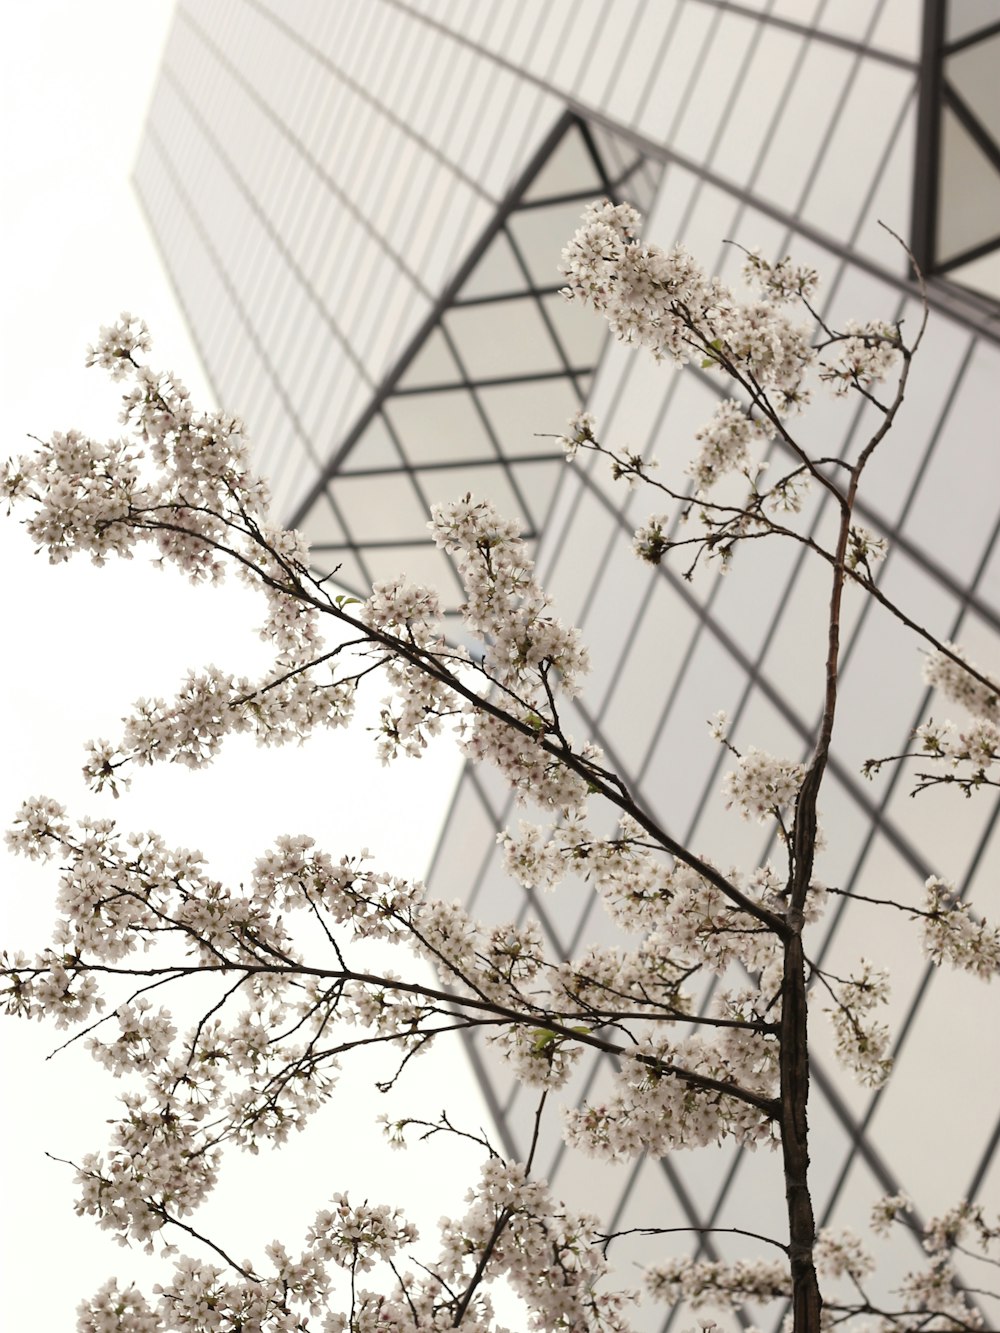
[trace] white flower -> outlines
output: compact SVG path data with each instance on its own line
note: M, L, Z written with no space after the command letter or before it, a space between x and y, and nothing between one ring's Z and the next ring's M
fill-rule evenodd
M795 803L804 775L804 767L800 764L778 759L751 746L739 760L736 770L726 775L723 784L723 791L727 798L727 808L734 805L744 819L754 819L760 823L787 810Z

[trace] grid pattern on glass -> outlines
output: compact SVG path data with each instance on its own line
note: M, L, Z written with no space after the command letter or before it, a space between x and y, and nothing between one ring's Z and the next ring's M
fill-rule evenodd
M560 297L556 260L585 203L597 193L649 202L659 174L634 147L569 115L562 117L507 200L503 202L452 283L328 465L323 479L291 519L309 537L316 565L362 595L376 578L404 572L411 578L430 503L473 491L519 520L530 544L543 529L562 470L562 453L553 439L585 398L605 340L603 327ZM438 579L447 611L461 600L456 578ZM421 570L442 572L443 558L429 551L419 556ZM330 511L338 515L339 531L330 532ZM362 576L356 584L347 570Z
M527 5L506 46L494 32L478 32L471 6L428 6L413 0L392 0L399 10L420 15L426 25L561 95L578 114L600 116L665 152L669 159L741 187L757 204L804 216L827 237L844 235L842 216L858 207L856 181L868 177L869 157L891 158L881 177L905 197L901 208L883 205L877 214L906 230L913 166L910 134L920 32L920 4L886 0L848 4L771 0L753 4L716 0L595 0L590 4L550 5L550 20L526 49L523 44L536 16ZM885 239L872 217L859 230L854 243L859 252L885 264ZM859 116L876 86L879 116ZM889 258L902 271L906 259L899 253ZM897 124L906 105L905 125Z
M770 853L756 826L740 826L719 809L718 792L725 759L708 744L702 719L727 706L744 745L766 735L770 746L800 758L809 753L823 662L807 653L812 609L823 601L823 581L805 561L766 563L748 573L755 597L730 596L735 580L698 587L661 568L651 583L639 568L627 594L613 552L628 545L632 515L600 473L572 470L573 497L546 531L538 559L544 585L556 591L558 611L582 624L586 639L599 642L596 688L584 697L578 734L593 734L628 781L680 836L720 859L757 863ZM871 788L857 774L869 751L898 752L929 707L913 645L872 605L848 608L844 658L844 717L856 719L836 743L826 804L843 837L830 856L830 882L862 892L891 881L894 893L914 903L943 848L966 895L975 901L993 880L998 863L997 804L988 800L950 829L945 809L920 817L902 775ZM998 408L989 377L1000 373L998 350L956 323L935 321L917 401L904 422L908 447L874 489L862 520L889 537L891 552L882 574L887 592L926 614L945 635L965 638L973 625L981 636L980 660L998 660L1000 621L985 578L999 556L995 508L964 530L962 549L945 552L927 533L934 509L963 504L962 449L974 447L973 418L988 419ZM941 1179L917 1166L899 1176L915 1131L912 1092L957 995L912 952L904 958L886 937L897 982L892 1014L902 1093L868 1094L845 1085L821 1036L814 1066L816 1141L823 1144L818 1203L824 1223L848 1222L860 1200L902 1187L922 1199L928 1212L940 1204ZM829 317L841 318L855 303L913 321L904 286L881 284L839 255L814 251L789 218L784 230L714 184L670 167L649 228L716 241L721 234L765 238L778 255L790 250L825 269ZM653 385L638 357L610 348L590 398L606 438L620 428L630 445L655 456L708 417L716 385L695 369ZM502 875L487 853L492 830L517 816L483 774L468 772L458 796L473 788L493 819L479 852L464 863L481 866L469 896L474 911L492 921L530 913L540 919L554 948L570 955L574 935L596 940L599 927L591 895L539 903ZM663 1183L691 1226L738 1226L756 1159L735 1154L709 1159L676 1154ZM959 1186L993 1207L997 1192L997 1085L991 1076L967 1107ZM832 913L814 948L831 965L873 950L870 920L855 906ZM503 1069L481 1061L515 1153L523 1153L529 1103ZM654 1193L652 1214L638 1212L639 1176L607 1187L614 1227L650 1225L661 1205ZM832 406L818 406L810 421L833 454L847 448L858 423ZM569 1196L577 1185L556 1143L546 1169ZM581 1096L602 1077L595 1060L566 1095ZM609 645L607 590L613 582L621 616ZM814 532L830 520L817 505ZM868 195L878 188L878 166L873 166ZM957 1062L974 1056L965 1048L950 1053ZM706 686L694 705L688 686ZM678 779L677 755L684 754L684 781ZM638 723L637 695L649 701ZM438 882L430 880L446 896L457 886ZM714 1253L706 1240L691 1252ZM930 840L928 823L944 836Z
M450 565L413 530L424 505L470 477L539 534L542 580L600 649L593 687L573 716L574 734L594 734L630 783L697 845L741 862L771 854L758 827L735 825L716 800L722 762L680 702L689 681L702 682L705 709L727 705L742 738L805 754L816 721L807 625L823 589L810 564L769 565L762 550L752 600L710 583L692 587L667 570L650 574L620 558L637 518L601 473L566 469L535 437L589 395L603 427L655 456L707 418L716 387L694 372L655 379L613 348L599 359L546 284L546 226L570 197L614 181L643 208L666 162L650 233L665 243L680 237L719 269L733 257L713 250L725 234L812 262L826 274L830 316L913 314L876 226L909 206L919 5L889 0L866 3L700 0L494 6L382 0L355 6L204 0L183 10L136 177L222 400L251 404L274 432L273 459L291 497L313 488L298 511L351 588L399 571L460 596ZM861 521L890 537L884 580L983 660L997 659L1000 551L989 486L976 485L975 513L957 550L938 540L929 515L963 503L963 446L976 466L974 422L996 419L997 349L974 335L990 321L964 305L932 325L927 374L914 381L905 445L874 483ZM825 803L842 836L828 852L828 881L848 889L888 881L914 895L929 869L952 872L975 903L1000 872L997 812L988 802L958 816L908 801L904 780L863 786L857 764L871 750L896 750L928 706L905 646L873 609L856 605L845 625L844 709L858 720L837 742ZM903 1095L869 1096L835 1078L829 1051L818 1052L812 1113L824 1222L849 1222L866 1196L902 1185L929 1201L932 1178L898 1179L899 1141L914 1132L914 1088L945 1009L962 1001L912 957L892 959L899 975L893 1013ZM447 898L467 888L472 910L489 921L532 912L559 954L602 936L604 917L582 885L539 903L502 876L492 855L494 830L512 817L507 794L493 773L466 773L431 882ZM679 1224L738 1226L748 1190L768 1228L767 1159L721 1152L587 1178L588 1197L621 1228L676 1214ZM984 1070L980 1099L970 1098L955 1166L967 1195L994 1206L1000 1186L998 1098ZM997 132L972 52L985 41L981 4L950 1L945 35L951 84L994 144ZM539 363L531 376L482 356L491 302L502 319L524 302ZM475 1061L511 1153L523 1156L528 1103L500 1069ZM871 947L855 908L833 912L814 947L831 964ZM525 180L523 166L558 110L555 94L593 122L574 138L562 123ZM823 411L809 420L832 454L848 447L852 425ZM579 1187L553 1134L544 1145L557 1190L570 1197ZM955 865L931 865L934 825L951 820ZM608 1070L598 1062L581 1067L572 1095L598 1095ZM669 789L677 749L699 756L682 791ZM913 688L880 694L883 663ZM332 327L341 328L358 362L340 356ZM724 1241L702 1241L691 1252L726 1253ZM373 521L398 513L394 532Z
M966 0L946 0L926 6L924 18L920 134L913 228L915 257L927 272L955 284L987 302L994 315L1000 298L1000 111L996 90L996 71L1000 53L1000 21L995 6L974 4Z
M414 334L560 108L544 92L513 80L492 61L431 36L424 27L381 1L366 6L274 5L258 0L209 0L178 5L135 174L135 185L172 280L184 296L198 346L222 404L243 412L279 508L287 512L299 502ZM195 267L201 266L212 300L190 296ZM490 130L483 143L462 127L481 120ZM411 70L437 68L437 80L410 78Z
M815 713L790 704L785 674L803 674L776 637L787 626L793 645L802 634L817 588L796 568L786 586L780 584L756 660L741 657L716 609L726 585L702 603L670 571L658 571L653 602L637 587L637 631L625 637L607 703L586 719L586 730L600 741L629 781L646 799L700 848L723 848L735 860L755 863L769 852L755 826L736 826L718 811L721 764L703 734L702 717L727 703L745 741L764 734L793 754L807 752ZM926 969L915 952L894 958L896 1057L910 1095L908 1113L894 1094L845 1096L821 1032L815 1064L817 1136L830 1171L821 1184L819 1203L826 1219L835 1221L849 1184L878 1193L901 1186L926 1199L933 1181L899 1176L900 1143L907 1140L906 1115L912 1116L912 1081L926 1065L927 1049L955 997ZM853 850L837 848L836 883L862 891L889 881L894 893L917 903L922 882L933 868L919 815L900 782L873 792L856 777L862 743L875 734L869 719L861 736L850 734L834 756L826 810ZM873 610L854 624L845 653L845 712L858 711L852 690L871 695L872 661L882 664L886 680L913 679L910 697L872 699L870 713L885 720L890 702L901 704L884 735L904 740L925 709L910 641L888 634ZM571 955L573 931L596 941L593 898L580 886L578 901L536 902L501 875L488 855L494 827L516 817L510 805L488 821L477 858L471 851L464 865L482 863L470 906L488 920L529 913L541 918L554 948ZM695 1154L673 1160L673 1191L689 1201L688 1221L694 1226L741 1225L738 1201L748 1167L734 1157L715 1182L703 1177L706 1161ZM953 868L972 894L996 874L995 803L987 802L934 847L961 845L969 850ZM962 1170L974 1192L985 1178L993 1157L996 1090L989 1079L969 1116ZM595 521L583 502L602 504L618 528L618 549L628 546L629 524L587 477L580 484L581 517L564 530L564 549L547 562L554 573L568 565L570 580L579 570L572 543L583 527L592 534ZM944 613L951 605L957 631L962 605L927 572L908 569L906 555L891 555L886 576L897 571L915 604ZM839 960L857 956L863 924L857 911L834 912L827 935L815 943L819 957L836 971ZM501 1068L486 1068L516 1151L524 1151L517 1108L524 1097ZM634 750L622 754L610 710L614 702L635 718L637 690L648 699L650 712ZM607 567L602 559L584 591L583 626L597 636L608 621L598 602ZM617 1200L615 1226L651 1224L652 1216L634 1216L628 1190ZM546 1168L562 1191L573 1191L573 1178L561 1174L558 1144ZM685 756L683 780L674 792L668 785L680 752ZM458 797L471 788L482 792L482 775L469 772ZM661 661L660 642L669 636L676 667ZM692 706L690 682L707 683L706 697ZM670 722L694 717L693 734L680 734ZM994 531L984 545L979 566L997 548ZM456 888L432 874L431 882L444 894ZM663 670L672 682L664 699ZM991 643L1000 645L994 617ZM690 756L705 761L696 774ZM482 807L495 810L482 793Z

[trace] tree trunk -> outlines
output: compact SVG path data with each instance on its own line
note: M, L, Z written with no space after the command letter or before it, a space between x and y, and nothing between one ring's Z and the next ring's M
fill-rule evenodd
M781 1046L780 1066L781 1134L789 1230L789 1252L792 1286L793 1333L819 1333L821 1300L813 1259L815 1225L808 1180L809 1165L807 1111L809 1080L806 989L801 933L801 913L795 913L799 918L785 947L780 1036Z

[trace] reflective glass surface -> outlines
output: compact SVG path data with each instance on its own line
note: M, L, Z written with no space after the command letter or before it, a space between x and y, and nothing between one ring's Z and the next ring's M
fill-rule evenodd
M823 568L758 542L729 581L640 566L628 555L633 530L649 506L585 463L566 467L552 437L581 402L596 412L604 439L655 457L676 475L718 399L719 384L695 367L673 374L605 341L602 324L560 300L555 263L583 202L602 192L632 200L648 215L646 234L665 246L681 240L708 266L732 275L739 258L726 238L816 265L824 275L823 311L830 319L919 318L905 253L879 223L908 238L911 217L925 226L924 266L933 271L931 325L891 447L875 459L860 510L861 521L890 540L882 586L982 662L1000 661L1000 549L993 423L1000 417L996 300L1000 295L1000 104L997 100L1000 23L993 0L950 0L924 8L912 0L553 0L505 5L385 0L331 6L320 0L185 0L180 5L135 171L136 186L221 403L245 415L283 516L306 530L318 565L355 593L398 573L437 586L452 609L463 597L452 567L425 539L426 505L475 489L521 521L557 610L593 645L594 669L569 730L598 739L634 791L681 837L727 865L779 854L760 827L733 819L718 797L726 757L705 739L705 718L726 707L738 741L803 759L812 747L824 665L816 636L828 587ZM811 1116L821 1222L854 1225L874 1196L904 1187L927 1216L961 1192L995 1211L1000 1201L1000 1060L982 1061L973 1031L948 1020L976 998L853 906L828 913L809 946L835 970L863 953L892 968L897 1082L875 1096L840 1076L826 1030L818 1028ZM952 875L973 904L986 903L1000 873L996 802L911 802L905 780L859 778L864 757L905 749L914 723L943 707L923 689L915 646L878 607L849 599L844 618L843 710L822 804L837 834L818 871L832 885L916 901L930 872ZM540 1162L566 1200L598 1210L609 1225L746 1226L747 1202L762 1231L784 1225L773 1160L726 1149L574 1172L554 1130L545 1129ZM503 874L495 856L496 829L519 817L495 772L468 769L458 789L429 881L444 898L462 897L487 922L534 914L558 953L611 938L589 886L574 881L540 902ZM502 1116L499 1132L511 1154L524 1157L534 1107L488 1055L474 1066ZM939 1122L947 1078L978 1057L982 1073L953 1125L955 1146L945 1167L920 1150ZM812 445L832 457L851 447L858 419L819 394L807 421ZM581 1062L565 1098L599 1097L611 1078L604 1062ZM696 1317L647 1305L643 1328L686 1328ZM705 1236L689 1253L736 1257L745 1246ZM831 509L814 497L806 514L813 533L828 532ZM956 305L940 281L965 293Z

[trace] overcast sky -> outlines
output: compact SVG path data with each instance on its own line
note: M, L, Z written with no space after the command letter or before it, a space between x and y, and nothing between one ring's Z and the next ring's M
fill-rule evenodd
M44 791L78 813L110 814L129 827L157 827L170 841L203 848L220 873L240 877L278 831L311 832L336 854L370 845L386 869L419 875L435 841L436 817L455 765L451 751L382 771L364 731L324 738L303 750L269 753L238 744L212 772L193 776L174 770L139 773L132 792L116 804L86 792L79 774L87 738L113 734L123 713L138 694L169 693L185 667L207 663L252 671L261 651L251 630L258 610L234 588L194 591L138 561L101 571L71 566L50 569L11 520L0 520L7 753L0 770L0 815L5 825L23 797ZM3 452L29 449L28 435L76 426L102 436L116 432L116 389L96 371L83 370L83 352L99 327L127 308L147 319L154 337L153 363L175 369L200 403L210 403L206 385L127 181L173 7L167 0L32 0L5 13L0 94L7 133L3 142ZM103 1146L116 1088L81 1050L44 1062L57 1040L55 1031L1 1020L4 1048L2 1326L46 1333L74 1328L76 1303L114 1272L153 1281L140 1256L119 1250L88 1221L73 1218L71 1173L42 1154L72 1157ZM402 1192L395 1179L415 1155L392 1155L385 1171L370 1160L381 1144L368 1126L377 1107L355 1078L317 1131L272 1161L261 1159L230 1196L244 1224L237 1251L270 1241L286 1215L292 1244L332 1192L344 1187L390 1203ZM0 945L31 951L49 942L54 875L4 854ZM416 1180L430 1222L463 1195L461 1180L443 1191L441 1156L429 1153ZM442 1079L454 1087L460 1062L443 1070L418 1061L415 1085L402 1105L435 1115ZM473 1126L485 1113L471 1086L456 1109Z

